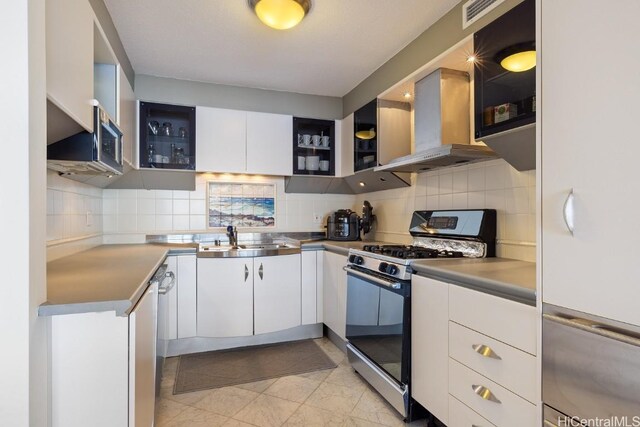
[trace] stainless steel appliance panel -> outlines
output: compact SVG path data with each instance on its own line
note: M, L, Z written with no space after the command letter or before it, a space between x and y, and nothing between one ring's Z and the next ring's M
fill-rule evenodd
M619 323L548 305L544 307L543 328L543 403L570 416L585 419L640 416L640 334L637 328L629 325L624 330Z

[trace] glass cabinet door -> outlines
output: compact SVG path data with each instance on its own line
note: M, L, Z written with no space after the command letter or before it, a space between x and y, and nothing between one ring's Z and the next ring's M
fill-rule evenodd
M145 102L141 101L139 105L140 126L139 133L139 168L183 169L195 171L195 107L181 106Z
M335 121L293 117L293 171L294 175L310 175L335 176L335 146L336 142L335 133Z
M358 171L371 168L378 166L377 145L377 136L378 132L377 125L377 99L374 99L354 113L354 171Z
M476 57L474 77L475 97L475 137L480 138L535 122L536 103L535 60L535 0L526 0L474 34L474 53Z

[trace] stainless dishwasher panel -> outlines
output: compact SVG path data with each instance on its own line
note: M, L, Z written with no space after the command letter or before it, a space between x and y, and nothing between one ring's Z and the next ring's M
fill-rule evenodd
M630 422L636 417L640 422L640 329L633 326L545 304L543 319L543 400L545 404L571 417L576 417L589 420L598 418L627 417Z

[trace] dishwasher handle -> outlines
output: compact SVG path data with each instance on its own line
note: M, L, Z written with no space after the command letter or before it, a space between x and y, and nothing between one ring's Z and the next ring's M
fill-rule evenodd
M638 347L640 347L640 338L620 331L616 329L603 324L586 319L577 317L569 318L559 316L551 314L543 314L543 318L566 326L578 329L601 336L602 337L611 339Z

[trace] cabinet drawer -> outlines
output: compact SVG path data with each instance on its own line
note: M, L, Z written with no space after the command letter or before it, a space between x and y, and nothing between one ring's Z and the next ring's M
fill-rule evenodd
M471 290L458 286L449 286L449 318L457 323L494 338L534 355L536 354L536 308L481 292Z
M497 426L507 426L532 427L536 426L536 418L537 410L536 406L467 367L450 358L449 363L449 392L460 401ZM478 393L483 393L483 398L473 390L479 387L484 387L484 391L479 389ZM488 399L497 399L495 401Z
M495 426L477 413L449 394L449 422L448 427L495 427Z
M449 322L449 356L531 402L536 402L536 371L536 357L453 322Z

